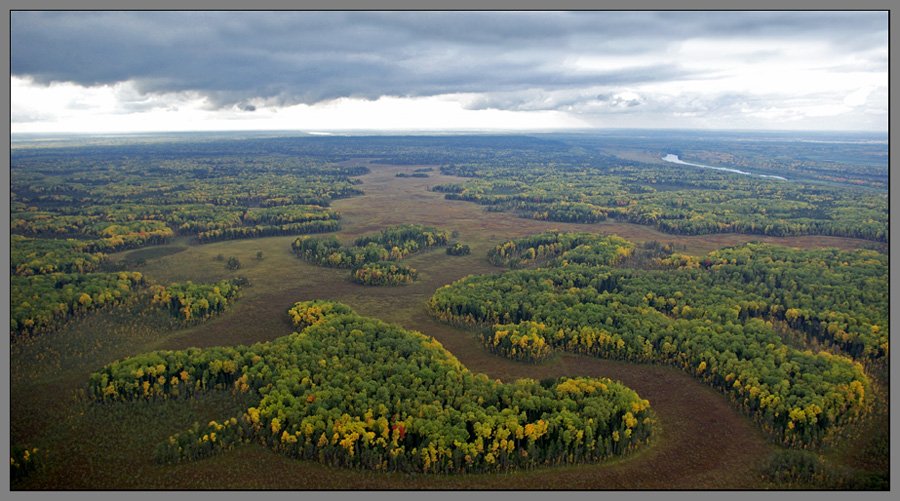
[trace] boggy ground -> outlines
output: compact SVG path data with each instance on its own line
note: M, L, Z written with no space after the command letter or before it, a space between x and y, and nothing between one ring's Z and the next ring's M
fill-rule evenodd
M431 185L462 180L432 172L429 178L396 178L396 172L410 172L416 167L372 165L372 173L362 177L364 196L336 201L333 206L343 214L344 229L337 234L344 242L398 223L421 223L459 232L459 240L472 246L472 255L452 258L437 248L404 260L419 271L419 282L403 287L373 288L350 283L347 271L311 266L290 253L291 237L230 241L199 246L182 239L160 248L132 251L148 261L139 270L158 283L187 280L206 282L245 275L253 283L230 311L207 322L187 327L138 306L102 312L72 322L58 333L11 346L11 442L42 448L43 468L16 488L31 489L562 489L765 489L758 472L767 455L776 448L750 420L734 410L722 395L676 368L619 362L563 353L541 366L515 362L487 353L472 333L436 322L426 314L425 303L436 288L470 274L502 272L485 261L487 249L506 239L551 230L613 233L635 241L674 242L692 254L749 241L765 241L800 247L829 246L856 248L867 242L833 237L764 237L732 234L692 237L671 236L640 225L616 223L572 224L520 219L511 214L486 212L477 204L445 200L442 194L426 191ZM242 407L227 393L215 393L194 401L100 405L85 401L79 394L92 371L115 359L151 350L249 343L274 339L293 331L285 312L295 301L317 298L344 301L359 312L432 335L471 370L504 380L566 376L604 376L620 380L650 401L658 416L659 431L653 444L626 458L598 464L546 468L502 474L455 475L412 475L349 470L288 458L252 444L202 461L172 466L157 465L153 460L154 447L167 436L198 422L235 416ZM215 256L238 256L243 268L232 273ZM128 258L127 251L112 258Z

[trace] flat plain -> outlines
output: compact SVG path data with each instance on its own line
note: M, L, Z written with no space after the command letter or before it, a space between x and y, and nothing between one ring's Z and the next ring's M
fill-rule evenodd
M676 236L635 224L612 222L585 224L538 221L503 212L486 212L476 204L446 199L428 187L464 179L432 172L429 178L396 177L422 166L369 164L370 173L359 177L365 195L337 200L331 206L342 214L343 229L337 235L343 242L397 223L421 223L459 232L458 240L473 247L470 256L447 256L441 249L426 251L403 261L419 271L420 280L407 286L373 289L351 283L343 270L317 267L297 259L289 248L294 237L272 237L197 245L182 236L165 245L116 253L111 261L144 259L140 271L153 283L180 281L211 282L242 275L251 281L240 300L225 314L186 328L164 315L135 306L115 308L72 321L57 332L11 345L11 432L16 441L34 444L47 450L43 472L25 480L22 489L347 489L544 489L744 489L767 488L759 472L768 455L778 448L750 420L734 409L720 393L674 367L627 363L564 353L539 366L512 361L485 351L473 333L438 322L428 315L425 304L435 289L471 274L500 273L485 258L488 249L508 239L551 230L615 234L636 242L673 242L682 252L699 256L724 246L760 241L804 248L833 247L853 250L870 242L849 238L814 236L779 237L735 234ZM156 464L151 451L162 440L195 422L215 419L239 409L240 402L224 391L186 402L92 404L83 397L83 385L92 371L119 358L151 350L241 344L270 340L293 332L285 312L295 301L329 298L348 304L358 312L433 336L469 369L507 382L520 377L602 376L620 380L651 402L660 422L652 445L624 458L597 464L545 468L502 474L437 475L388 473L340 469L288 458L257 445L247 445L204 460L169 466ZM886 467L883 463L867 464L858 452L885 437L869 431L884 428L888 416L883 411L862 425L856 436L836 444L825 453L841 467L874 472ZM241 258L242 269L230 272L214 258L219 254ZM263 260L253 258L261 250Z

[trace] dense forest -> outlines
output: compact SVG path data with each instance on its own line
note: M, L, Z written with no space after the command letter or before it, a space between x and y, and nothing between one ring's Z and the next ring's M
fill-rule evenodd
M474 178L467 182L433 186L434 190L446 193L447 199L471 201L496 211L512 211L523 217L552 221L591 223L612 219L651 226L670 234L693 235L730 232L778 236L807 235L825 235L851 237L883 242L888 240L887 192L749 177L732 173L696 168L620 164L606 168L541 165L520 165L505 167L480 164L453 165L442 166L441 173Z
M187 235L202 243L226 239L327 232L340 230L340 214L327 207L332 199L362 194L353 178L369 171L364 167L343 167L315 160L267 155L260 157L224 155L213 150L205 154L172 154L178 147L174 143L165 155L148 154L159 146L153 144L100 147L14 149L11 155L11 288L11 335L45 332L82 313L107 304L121 304L144 280L128 271L124 277L100 273L108 253L169 242L178 235ZM191 146L202 151L203 144Z
M350 177L366 173L366 168L331 167L313 162L280 160L267 163L260 159L208 159L204 161L173 161L164 168L131 159L103 158L113 164L107 171L76 162L56 159L33 164L17 160L12 184L11 233L29 236L82 239L92 248L106 252L165 242L176 235L190 235L203 242L232 238L242 238L339 230L339 214L327 208L332 199L361 194Z
M12 276L10 280L10 336L39 334L51 331L70 319L107 305L119 304L129 299L137 288L144 286L144 277L138 272L100 273L62 273L58 272L31 276Z
M706 165L726 167L752 171L756 175L773 175L799 181L837 186L869 187L884 190L888 188L888 153L886 147L889 137L884 133L807 131L801 132L756 131L752 134L736 131L704 131L646 130L638 134L625 130L610 130L593 134L569 135L553 135L565 142L587 149L611 152L638 152L658 158L674 153L683 160Z
M539 465L585 462L623 454L650 440L654 417L648 403L633 391L609 379L571 378L544 381L524 380L504 384L470 372L432 338L356 314L342 304L323 301L296 303L289 313L299 333L255 345L147 353L110 364L90 377L91 394L100 402L186 398L215 389L256 395L259 400L242 414L208 422L170 437L156 448L157 460L164 463L188 461L224 451L244 442L258 442L288 456L315 460L328 464L371 469L447 473L502 471Z
M50 239L30 238L19 235L10 235L10 275L27 276L57 272L74 273L84 273L98 271L105 258L105 254L101 252L91 252L86 243L75 239Z
M482 329L481 338L488 349L513 359L540 362L555 349L638 362L654 362L678 366L727 394L732 401L782 443L803 447L820 443L867 413L869 384L862 363L885 364L888 347L887 330L882 328L887 318L887 257L872 251L842 252L831 250L801 251L782 247L751 244L712 253L695 267L689 258L672 256L655 259L663 269L638 269L618 266L635 252L634 245L617 237L552 233L502 243L490 252L491 261L513 267L544 259L542 268L470 277L437 290L430 302L431 312L442 320ZM784 342L772 323L781 321L836 348L836 353L794 349Z
M14 148L11 229L15 234L113 239L102 244L106 251L162 241L176 234L189 234L205 240L335 231L340 216L323 209L333 199L362 194L352 177L368 172L366 167L334 164L363 158L397 164L440 164L442 173L471 178L468 182L433 186L451 198L476 202L492 210L512 211L524 217L554 221L595 222L610 218L652 226L669 233L690 235L729 232L770 235L835 235L887 242L886 157L879 143L816 139L799 142L788 134L757 143L722 134L704 139L673 133L635 137L612 134L590 135L395 137L283 138L181 142L58 148ZM762 173L793 176L788 181L671 164L658 160L667 153L726 167L753 168ZM410 175L428 175L429 168L420 168ZM260 208L276 208L268 214Z

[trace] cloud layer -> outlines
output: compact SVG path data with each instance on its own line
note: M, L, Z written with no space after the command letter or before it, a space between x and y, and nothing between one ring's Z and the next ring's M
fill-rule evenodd
M375 100L384 96L416 98L453 95L469 110L552 111L567 113L597 125L608 125L609 119L639 122L653 115L684 117L731 113L738 119L765 120L766 112L783 120L852 113L861 126L887 120L887 13L873 12L218 12L13 12L11 22L11 75L37 85L66 82L86 89L127 84L117 108L120 113L138 113L150 107L166 106L163 95L201 101L206 109L254 112L267 108L317 104L340 98Z

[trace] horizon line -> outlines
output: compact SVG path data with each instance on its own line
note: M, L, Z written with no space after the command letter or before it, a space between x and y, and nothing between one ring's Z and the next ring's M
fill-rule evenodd
M742 129L738 128L642 127L574 127L570 128L554 128L514 129L489 128L413 129L207 129L186 130L182 129L170 130L96 131L10 131L10 136L52 136L56 135L77 136L107 135L144 135L216 133L291 133L322 137L349 135L357 135L363 133L376 133L380 135L421 135L444 134L490 134L513 135L517 134L620 131L671 131L765 133L840 133L889 135L889 130L857 129L788 129L762 128Z

